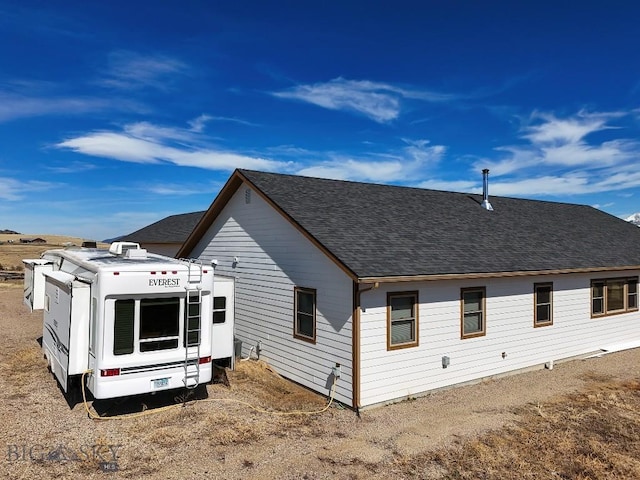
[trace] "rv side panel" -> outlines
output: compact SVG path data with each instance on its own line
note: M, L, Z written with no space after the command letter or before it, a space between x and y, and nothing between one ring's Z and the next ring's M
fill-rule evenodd
M234 354L234 301L235 295L233 278L216 275L214 282L213 315L212 334L212 356L213 360L232 359Z
M68 390L68 378L70 343L71 312L72 290L71 285L74 279L72 275L58 271L47 273L45 284L44 320L43 329L43 350L53 372L65 392Z

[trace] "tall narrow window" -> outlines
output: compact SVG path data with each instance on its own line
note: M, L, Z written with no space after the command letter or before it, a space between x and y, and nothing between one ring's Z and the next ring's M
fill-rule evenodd
M538 283L534 285L534 302L535 306L534 315L534 327L548 326L553 324L553 312L552 299L553 283Z
M471 338L486 335L485 300L486 292L485 287L461 288L461 338Z
M638 310L638 277L631 277L629 278L616 278L592 280L591 285L591 309L592 317L602 316Z
M135 302L132 298L125 300L115 300L114 334L113 354L117 355L132 354L134 349L134 326Z
M389 292L387 295L387 349L390 350L418 346L418 291L410 292Z
M294 337L307 341L315 343L316 339L316 290L314 289L295 287L294 292Z

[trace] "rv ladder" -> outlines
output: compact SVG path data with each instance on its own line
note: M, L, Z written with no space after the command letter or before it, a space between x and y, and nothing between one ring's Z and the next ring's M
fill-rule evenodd
M183 380L185 387L191 389L197 387L199 383L200 373L200 362L201 324L202 291L200 287L194 288L186 286L186 295L184 325L184 335L185 357L184 368L185 376Z

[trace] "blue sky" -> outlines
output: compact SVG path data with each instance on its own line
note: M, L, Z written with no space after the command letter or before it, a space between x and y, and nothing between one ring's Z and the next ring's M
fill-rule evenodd
M169 215L207 209L235 167L268 171L468 192L482 191L481 169L489 167L491 194L588 204L622 218L640 210L640 63L638 59L640 6L630 2L566 2L352 1L330 2L194 1L65 2L0 1L0 227L33 234L69 234L91 239L104 239L131 232Z

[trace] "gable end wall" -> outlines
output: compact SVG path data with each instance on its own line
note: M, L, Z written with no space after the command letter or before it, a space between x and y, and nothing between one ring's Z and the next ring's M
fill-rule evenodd
M217 274L234 277L236 281L235 336L243 342L243 358L260 342L260 357L282 375L307 387L326 395L330 393L333 378L330 373L337 362L341 365L341 377L337 382L336 399L348 405L352 404L352 328L353 284L350 278L256 192L243 184L233 195L191 254L195 258L218 261ZM293 338L294 286L313 288L317 293L316 345ZM249 190L250 203L246 203L246 191Z

